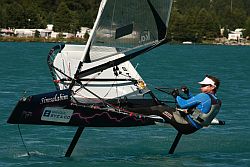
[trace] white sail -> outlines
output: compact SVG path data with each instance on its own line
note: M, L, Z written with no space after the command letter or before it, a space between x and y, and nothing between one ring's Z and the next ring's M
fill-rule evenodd
M129 61L127 61L115 67L115 73L113 67L100 72L95 73L85 77L81 77L81 82L85 88L86 88L95 94L89 92L84 89L81 89L79 84L77 84L72 88L76 92L75 97L79 99L85 103L93 103L100 102L95 95L97 95L104 99L110 99L122 97L126 96L131 99L137 98L141 99L143 98L143 94L147 92L148 90L143 80L135 69ZM54 61L54 66L62 70L64 74L56 72L57 80L65 78L65 74L70 77L74 77L79 62L83 53L83 51L86 46L80 45L65 45L62 51L58 53ZM112 53L116 53L116 49L111 47L106 47L100 46L93 49L93 54L100 54L100 52L104 55L108 55ZM112 60L113 58L106 58L106 59L102 60L91 63L85 63L81 69L84 70L92 67L93 66L97 66L103 63L108 60L107 59ZM71 82L72 81L66 81L58 83L59 89L63 90L68 88ZM114 57L115 58L122 57L124 56L124 54L120 54ZM103 52L102 49L105 49L106 52Z
M140 48L150 45L152 45L162 40L166 37L167 26L169 18L171 5L172 4L171 0L112 0L108 0L104 8L98 24L97 28L95 32L95 37L92 41L92 46L107 46L116 48L118 52L122 52L125 53L134 49L137 50ZM104 58L108 56L92 54L92 50L90 50L90 61L96 61Z
M52 71L54 79L61 80L69 78L74 78L81 82L81 86L76 82L72 89L75 93L75 97L86 103L94 103L99 97L103 99L110 99L126 97L132 99L143 99L149 90L146 86L143 80L129 61L130 59L150 50L158 45L165 40L167 28L172 2L172 0L103 0L100 6L96 21L93 28L89 39L86 45L67 45L57 53L52 61L53 66ZM73 80L57 83L58 89L67 89Z

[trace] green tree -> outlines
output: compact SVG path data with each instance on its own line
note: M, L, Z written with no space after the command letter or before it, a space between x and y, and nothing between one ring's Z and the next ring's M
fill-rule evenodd
M245 23L245 21L247 17L244 11L242 11L239 9L235 9L231 12L229 8L226 8L225 11L223 18L224 16L224 18L222 22L222 25L227 25L231 31L232 30L233 30L237 28L242 27Z
M183 36L185 37L185 40L193 41L194 42L198 42L200 40L201 36L200 32L199 34L198 26L196 21L197 17L197 12L198 14L199 9L200 8L196 7L192 9L189 9L188 13L185 14L185 18L184 22L186 26L185 27Z
M94 22L93 15L93 11L89 10L85 11L80 12L80 17L79 24L82 26L88 27L92 27Z
M40 36L40 32L37 30L36 29L34 37L35 36L37 38L41 37Z
M244 0L243 3L244 3L243 7L244 5L244 10L245 10L247 15L250 16L250 0Z
M225 26L224 29L223 33L223 37L226 37L227 39L229 32L228 26Z
M250 1L250 0L175 0L173 4L172 12L168 32L168 38L173 40L184 41L189 40L198 41L204 37L209 38L213 38L219 36L219 27L227 27L231 30L238 28L245 28L246 30L245 34L249 34ZM92 28L101 0L25 0L1 0L0 7L0 27L7 28L9 27L14 28L45 28L47 24L54 24L54 30L64 32L64 31L73 33L80 29L83 25Z
M250 17L248 17L245 24L245 28L246 30L244 32L244 37L248 37L249 39L250 35Z
M170 39L171 40L178 40L176 41L182 40L183 34L183 30L185 29L184 16L175 8L173 8L169 24L168 35L168 36Z
M6 10L4 5L2 4L0 4L0 10L1 8L0 13L0 29L2 27L6 27Z
M45 28L45 26L42 21L42 19L39 14L41 12L38 12L38 9L34 6L28 6L30 7L26 7L24 11L25 20L24 24L25 22L25 27L30 28Z
M74 18L72 13L67 6L65 2L61 2L59 5L55 14L54 21L54 25L55 31L63 32L67 32L67 31L71 32L75 31L72 29L74 28L73 21Z
M12 4L7 5L6 10L6 23L7 27L14 28L25 28L25 16L23 7L19 4L19 3L15 2Z
M200 37L201 36L203 38L215 38L218 34L219 27L217 26L215 21L211 14L205 9L204 8L199 11L196 19L197 31Z

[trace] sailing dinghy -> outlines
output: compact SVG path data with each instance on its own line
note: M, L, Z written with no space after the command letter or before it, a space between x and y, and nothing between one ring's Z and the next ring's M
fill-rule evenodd
M160 115L160 111L153 110L154 107L167 105L158 100L145 83L129 60L145 53L159 46L165 42L169 18L172 4L172 0L102 0L96 20L86 45L74 45L62 44L54 47L49 51L47 62L57 90L52 92L24 97L20 99L9 118L7 123L16 124L59 125L64 126L77 126L78 129L69 147L65 156L70 156L82 132L85 127L119 127L138 126L153 125L157 122L166 122ZM174 148L172 148L172 153L178 142L180 137L180 133L176 140Z

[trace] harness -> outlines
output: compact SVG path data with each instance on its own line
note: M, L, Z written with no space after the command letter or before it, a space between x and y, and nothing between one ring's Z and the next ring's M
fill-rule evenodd
M194 108L191 112L190 116L194 121L202 126L209 126L211 122L215 117L218 113L220 109L221 105L221 100L218 99L214 97L210 94L208 94L211 99L211 107L209 112L208 113L204 113L198 109L196 108Z

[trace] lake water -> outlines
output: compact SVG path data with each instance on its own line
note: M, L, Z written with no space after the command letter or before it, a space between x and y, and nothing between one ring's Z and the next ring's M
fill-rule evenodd
M79 141L70 159L63 156L76 130L76 127L37 126L19 125L26 146L31 156L27 155L19 133L17 125L6 124L7 119L19 98L25 93L29 95L47 92L55 90L46 62L48 51L56 44L50 43L0 43L0 116L0 166L7 167L49 166L53 167L84 166L98 167L109 166L117 167L122 166L130 167L139 166L149 167L156 166L192 166L227 167L240 166L245 167L250 166L250 110L248 106L250 102L249 98L250 94L250 47L242 46L184 45L164 45L142 56L136 58L132 61L147 84L161 99L170 98L154 90L154 87L179 87L183 85L187 85L194 94L199 92L199 86L197 82L202 80L205 74L216 75L221 81L221 85L217 95L221 98L223 102L218 118L227 122L225 126L215 126L203 129L194 134L182 137L174 155L167 154L177 132L172 128L157 126L122 128L86 128Z

